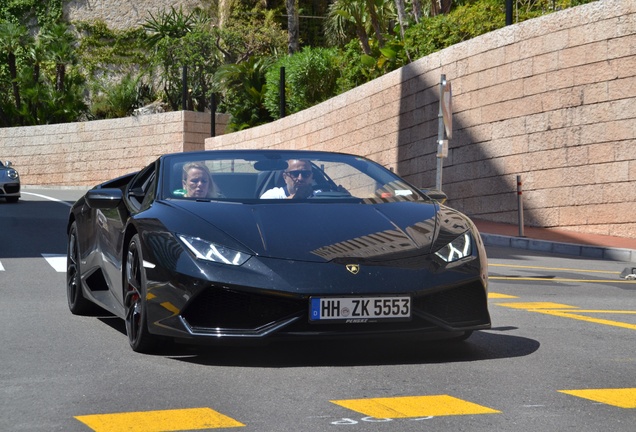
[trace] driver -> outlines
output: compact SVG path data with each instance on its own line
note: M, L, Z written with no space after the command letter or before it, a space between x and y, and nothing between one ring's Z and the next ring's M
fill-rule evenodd
M288 161L288 168L282 173L285 183L285 187L276 187L268 190L260 196L263 199L303 199L313 195L313 172L311 164L309 160L301 159L302 160L293 159Z

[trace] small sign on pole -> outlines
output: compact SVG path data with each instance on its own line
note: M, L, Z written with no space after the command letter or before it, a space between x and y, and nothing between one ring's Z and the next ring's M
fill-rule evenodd
M448 156L448 141L452 136L452 90L450 81L446 81L446 76L442 73L440 81L440 98L438 118L437 162L436 189L442 191L442 181L443 159Z
M445 129L447 139L452 139L452 91L451 82L444 79L442 80L441 99L441 107Z

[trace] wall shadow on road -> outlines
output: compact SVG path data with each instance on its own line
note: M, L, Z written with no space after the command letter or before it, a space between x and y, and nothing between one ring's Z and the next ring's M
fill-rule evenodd
M7 203L0 198L0 259L7 258L22 258L41 257L43 253L50 254L66 254L67 243L66 234L66 225L69 213L70 207L60 203L46 200L40 201L33 201L21 200L16 203Z

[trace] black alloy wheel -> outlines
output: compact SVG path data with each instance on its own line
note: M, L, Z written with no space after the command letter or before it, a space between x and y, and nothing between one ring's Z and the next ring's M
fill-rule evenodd
M97 306L86 299L83 294L81 283L81 277L78 235L76 222L73 222L68 235L67 260L67 295L68 305L71 312L76 315L89 315L94 313L98 310Z
M157 342L157 338L149 333L147 325L146 294L146 280L140 242L140 238L137 233L132 238L129 244L125 266L124 295L124 303L126 310L125 323L128 337L131 348L136 352L147 353L156 350Z

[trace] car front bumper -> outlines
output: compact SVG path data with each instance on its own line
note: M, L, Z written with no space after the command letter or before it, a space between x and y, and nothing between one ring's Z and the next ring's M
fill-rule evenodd
M0 182L0 197L20 197L20 182Z

